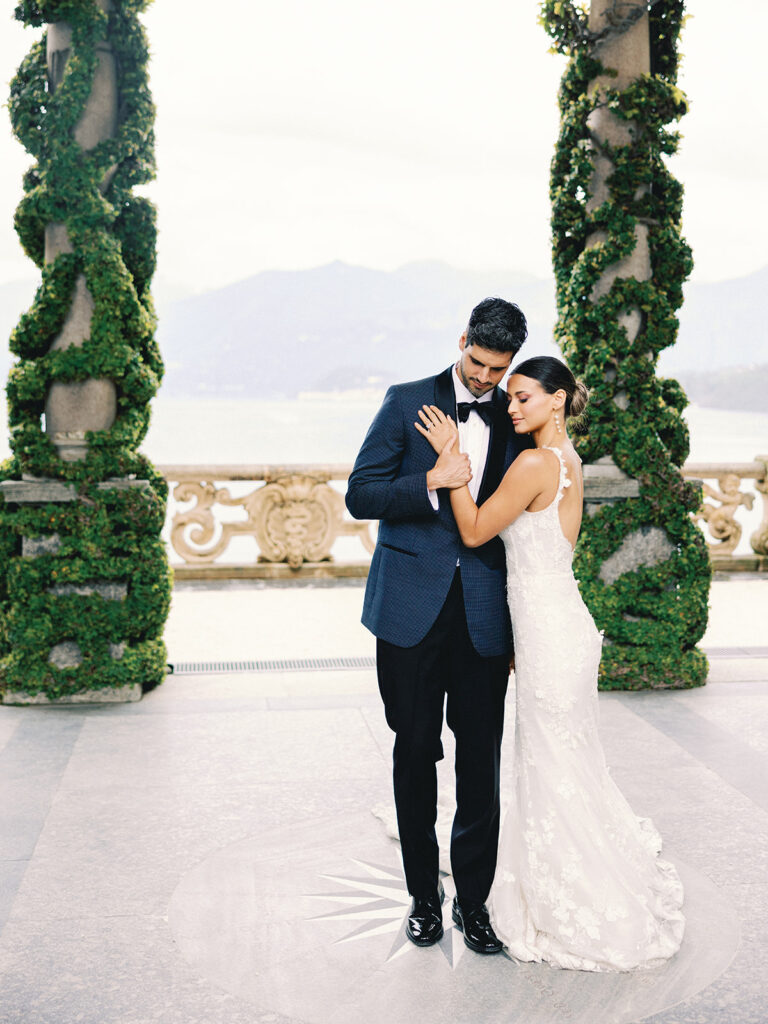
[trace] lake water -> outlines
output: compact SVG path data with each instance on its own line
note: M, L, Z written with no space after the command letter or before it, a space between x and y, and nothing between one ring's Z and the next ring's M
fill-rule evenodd
M381 402L382 395L352 396L330 394L282 401L235 401L219 399L191 400L157 399L153 407L153 421L144 448L156 463L196 462L215 463L313 462L352 463L367 429ZM691 434L690 462L750 461L758 454L768 452L768 414L706 409L691 406L685 411Z
M283 400L167 399L159 396L153 403L152 424L142 449L157 463L352 463L368 427L381 402L383 393L327 394ZM768 452L768 414L710 409L690 405L685 412L691 435L690 462L749 462L758 454ZM7 435L0 436L0 457L8 454Z

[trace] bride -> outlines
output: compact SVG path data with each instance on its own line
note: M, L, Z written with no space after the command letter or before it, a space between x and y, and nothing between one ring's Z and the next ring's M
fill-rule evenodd
M581 462L566 432L566 421L584 411L589 393L563 362L551 357L533 357L514 369L508 381L509 413L516 433L529 433L536 447L519 454L495 492L478 510L466 486L450 491L453 512L465 545L477 546L500 534L506 549L508 600L515 642L516 719L513 791L502 828L496 874L488 905L494 928L512 956L525 961L545 961L557 967L593 971L628 970L658 966L679 950L684 930L682 886L674 866L658 857L662 841L650 821L636 817L608 773L598 734L597 676L602 638L582 600L572 570L572 557L581 522L583 499ZM438 454L445 450L459 460L457 426L435 406L424 406L417 427Z

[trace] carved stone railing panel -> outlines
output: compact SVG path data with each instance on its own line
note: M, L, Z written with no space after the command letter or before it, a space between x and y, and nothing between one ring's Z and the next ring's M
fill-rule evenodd
M687 464L682 469L684 477L701 479L703 486L703 500L701 508L693 515L693 520L699 522L708 534L708 546L712 557L718 560L735 552L742 537L743 526L738 517L743 510L752 511L757 497L760 502L760 523L749 539L753 553L761 558L768 555L768 456L760 455L751 463Z
M700 521L708 524L710 534L717 542L717 550L722 553L732 552L737 546L742 534L742 527L735 517L740 505L752 510L755 495L740 491L741 479L736 473L729 473L718 479L719 487L712 487L704 481L703 486L704 501L701 508L693 517L694 521ZM719 504L712 504L705 499L712 499Z
M259 575L277 577L288 575L364 575L375 544L376 523L353 521L346 512L342 490L352 468L346 465L169 465L159 467L170 486L168 537L179 575ZM759 456L751 463L689 464L683 467L683 476L703 481L704 501L693 517L706 533L713 564L722 567L768 569L768 456ZM252 559L248 553L236 563L225 559L236 538L250 538L255 548ZM737 550L745 532L744 517L753 519L760 513L758 527L749 534L752 554L744 559ZM351 546L351 558L339 561L333 550Z
M170 523L170 541L172 549L187 565L212 566L227 550L234 537L251 536L257 544L259 562L283 563L296 571L306 564L333 560L332 549L339 536L357 537L368 556L374 550L373 523L355 521L347 517L342 493L330 486L330 480L347 480L350 467L318 466L165 466L160 469L171 486L171 497L175 503L193 506L175 510ZM260 484L240 496L233 496L229 487L220 485L235 481L249 481ZM225 508L240 509L245 517L235 521L222 520L220 510Z

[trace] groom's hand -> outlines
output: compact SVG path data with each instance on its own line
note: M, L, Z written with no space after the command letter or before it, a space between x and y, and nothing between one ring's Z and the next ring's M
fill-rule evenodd
M428 490L436 490L442 488L457 489L467 484L472 478L471 464L467 454L454 451L455 439L452 439L441 452L433 468L426 473Z

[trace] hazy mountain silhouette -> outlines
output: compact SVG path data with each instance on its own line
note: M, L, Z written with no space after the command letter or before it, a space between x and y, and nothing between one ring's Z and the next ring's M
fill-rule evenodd
M517 302L528 316L530 331L524 354L558 353L551 340L555 319L554 282L515 272L468 272L436 262L411 263L391 273L337 263L309 270L264 272L230 286L169 302L169 292L158 286L159 342L168 368L162 392L168 397L225 396L248 398L385 385L435 372L453 359L459 336L472 306L486 295L498 294ZM679 376L694 400L712 388L701 388L706 372L767 362L761 300L768 289L768 267L748 276L718 283L687 285L678 343L661 355L659 373ZM27 281L0 286L0 329L7 335L34 296L35 283ZM736 394L733 407L746 408Z
M173 304L162 319L158 339L168 364L167 386L169 394L217 393L246 396L289 395L308 390L337 390L382 385L431 373L451 361L470 309L482 296L500 293L517 301L529 316L531 337L541 351L553 350L548 342L554 309L553 283L514 273L481 274L464 272L436 263L412 264L390 273L336 263L315 269L295 272L267 271L237 284Z

